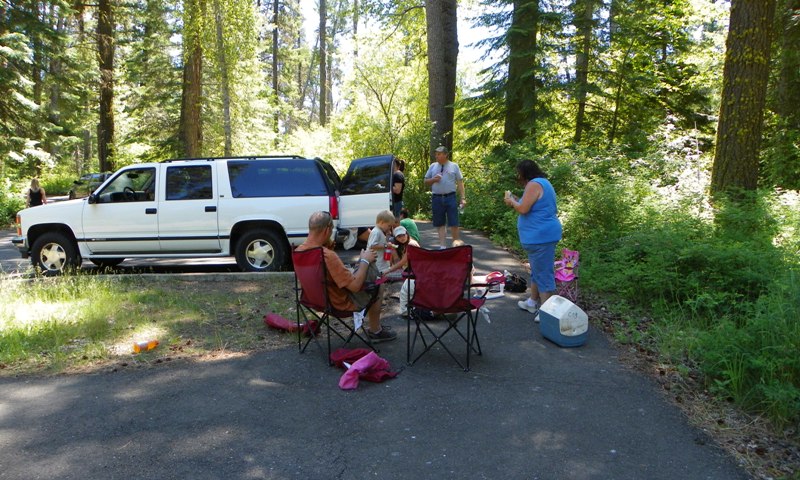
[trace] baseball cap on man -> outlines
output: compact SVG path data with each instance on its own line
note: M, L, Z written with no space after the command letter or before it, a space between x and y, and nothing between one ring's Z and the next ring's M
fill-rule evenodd
M444 146L440 146L435 149L435 152L449 153L448 148Z

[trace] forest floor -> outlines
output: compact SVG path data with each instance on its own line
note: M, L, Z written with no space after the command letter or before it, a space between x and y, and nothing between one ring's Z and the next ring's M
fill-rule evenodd
M684 412L691 424L711 437L756 479L800 479L800 432L796 427L778 428L764 418L748 414L729 402L715 398L708 391L700 373L694 368L683 374L673 365L665 363L658 353L646 343L634 343L624 344L615 340L618 329L627 327L620 316L610 312L606 305L583 292L582 305L595 326L601 329L619 349L621 361L633 368L653 378L661 387L665 397ZM644 319L637 328L646 329L650 321Z

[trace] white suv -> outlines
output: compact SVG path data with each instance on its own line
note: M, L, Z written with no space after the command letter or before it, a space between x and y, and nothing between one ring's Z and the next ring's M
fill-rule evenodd
M17 236L12 239L24 258L30 257L34 267L46 274L80 266L83 258L103 267L116 266L126 258L189 258L234 256L241 271L274 271L289 267L291 247L302 243L308 235L308 218L313 211L330 211L342 236L350 229L372 226L379 211L391 208L390 187L394 156L385 155L354 160L342 180L328 162L295 156L191 159L132 165L118 170L87 198L67 201L22 210L17 216Z

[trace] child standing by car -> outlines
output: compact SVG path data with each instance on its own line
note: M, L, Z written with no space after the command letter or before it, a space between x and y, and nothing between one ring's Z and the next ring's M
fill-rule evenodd
M370 233L366 248L375 251L377 255L375 262L378 272L382 273L391 267L391 246L389 245L388 238L396 221L392 211L385 210L378 213L375 226Z

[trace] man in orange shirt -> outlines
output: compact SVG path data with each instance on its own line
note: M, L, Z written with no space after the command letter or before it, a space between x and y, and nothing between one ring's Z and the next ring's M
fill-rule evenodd
M309 234L307 240L296 249L302 251L318 247L322 247L328 278L328 294L332 307L338 310L357 312L366 308L372 298L373 294L363 289L365 284L376 281L377 273L374 266L375 252L367 250L361 251L355 273L348 270L338 256L332 249L333 243L331 239L334 226L332 218L329 212L318 211L312 214L309 219ZM376 301L371 304L367 313L367 333L373 343L395 340L398 335L387 327L382 327L380 318L381 302Z

